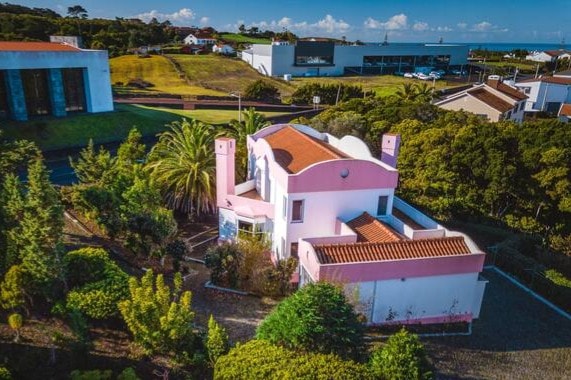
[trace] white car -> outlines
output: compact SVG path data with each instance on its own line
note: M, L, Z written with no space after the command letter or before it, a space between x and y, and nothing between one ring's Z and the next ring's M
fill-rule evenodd
M404 77L409 78L414 78L414 74L409 72L405 72L407 73L404 73Z
M418 79L423 80L430 80L433 78L430 76L422 73L418 73L417 76Z

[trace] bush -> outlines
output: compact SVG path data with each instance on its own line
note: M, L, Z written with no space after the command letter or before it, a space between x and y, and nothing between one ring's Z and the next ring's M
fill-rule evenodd
M236 244L229 243L226 243L209 248L205 256L205 266L211 270L211 281L215 284L221 286L235 287L238 285L239 275L239 270L241 259L241 253Z
M330 355L310 353L305 354L285 349L261 340L253 340L234 348L226 355L219 358L215 366L214 379L218 380L263 379L314 379L343 380L348 379L355 380L371 378L366 366L350 361L345 361L334 355Z
M207 349L209 358L212 366L214 366L219 357L225 354L228 350L228 336L225 329L217 323L211 314L208 324L208 333L205 345Z
M69 274L70 286L75 287L67 294L66 303L66 309L71 310L77 309L90 318L103 319L118 315L119 310L117 304L128 297L128 275L113 261L109 257L105 250L98 248L85 248L70 252L66 256L66 269Z
M91 370L85 371L75 370L71 372L70 377L71 380L112 380L112 370Z
M267 102L276 102L279 98L279 93L277 88L266 80L260 79L254 82L250 83L246 88L244 92L244 98L250 100L255 100Z
M362 355L363 333L363 327L352 307L347 301L343 291L336 286L326 283L308 284L280 303L275 310L264 319L257 330L256 337L291 349L304 351L336 354L343 358L352 358L357 359Z
M389 338L385 346L373 352L370 361L370 367L375 379L392 380L409 380L432 379L432 374L428 369L428 364L424 350L424 348L417 335L409 333L404 328Z
M12 380L12 377L10 372L6 367L2 366L0 366L0 380Z
M340 102L355 98L362 98L365 94L362 87L356 85L340 84L326 84L316 82L308 83L296 89L291 98L292 103L296 104L312 104L314 96L320 96L320 104L325 104L332 105L336 103L338 93Z

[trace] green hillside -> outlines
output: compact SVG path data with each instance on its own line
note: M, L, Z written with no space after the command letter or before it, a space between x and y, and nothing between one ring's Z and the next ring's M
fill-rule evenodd
M241 34L233 33L221 33L218 37L228 43L243 44L270 44L272 40L265 38L259 38L247 36Z

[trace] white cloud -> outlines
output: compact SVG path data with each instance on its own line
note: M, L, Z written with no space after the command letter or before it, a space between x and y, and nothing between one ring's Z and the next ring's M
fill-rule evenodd
M420 32L429 30L429 24L425 22L415 22L412 27L412 28L414 31L418 31Z
M447 26L438 26L436 29L436 31L441 32L449 32L453 31L453 29Z
M467 28L468 24L464 22L461 22L457 24L457 27L462 30L465 30Z
M327 14L324 18L313 23L302 21L297 22L288 17L283 17L278 20L264 21L266 20L254 22L246 25L244 21L240 20L235 24L229 24L225 26L226 29L233 30L237 30L240 24L245 24L246 28L256 27L262 30L270 30L280 32L286 29L297 34L319 34L336 35L347 32L351 27L351 25L341 19L336 19L331 15Z
M160 12L156 10L152 10L148 12L143 13L133 16L142 20L148 23L151 19L155 18L160 21L164 21L168 20L174 23L182 23L190 21L195 18L195 13L191 9L187 8L183 8L170 14Z
M365 28L370 29L398 30L403 30L408 28L408 24L407 15L400 13L402 14L395 15L390 18L384 22L374 19L370 17L365 20L364 23Z
M199 22L200 22L201 25L208 25L208 24L210 20L210 18L208 17L202 17Z
M469 31L482 33L489 32L506 32L509 30L506 28L502 28L496 25L491 24L491 23L486 21L482 21L482 22L472 25L472 26Z

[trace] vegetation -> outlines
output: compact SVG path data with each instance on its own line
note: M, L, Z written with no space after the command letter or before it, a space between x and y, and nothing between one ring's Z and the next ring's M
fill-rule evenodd
M318 352L326 354L335 354L343 358L350 358L357 359L361 356L363 348L363 327L341 289L328 283L308 284L283 301L271 312L257 329L256 337L274 344L282 345L286 348L308 352Z
M333 105L354 98L363 98L365 94L360 86L341 83L335 84L326 84L315 81L303 85L297 88L291 96L291 102L295 104L312 104L315 95L320 97L320 104Z
M194 356L200 348L200 340L193 328L194 313L191 309L191 293L187 291L181 292L182 278L175 279L174 292L164 283L163 275L154 276L152 271L149 271L139 280L133 276L129 281L129 291L130 295L128 299L119 303L119 308L129 330L133 336L135 343L141 347L147 355L159 354L172 355L177 363L190 364L194 360Z
M250 100L254 100L268 102L274 102L279 101L279 95L278 88L272 84L265 80L259 79L254 82L250 83L246 88L244 92L244 98Z
M147 169L153 179L158 185L168 205L172 208L199 216L201 214L213 212L215 208L215 163L214 146L215 134L212 126L204 124L195 120L184 120L180 122L173 122L170 126L170 130L161 134L158 142L152 149L149 155Z
M227 353L229 348L228 345L228 336L225 329L217 323L211 314L208 323L208 333L205 346L207 351L211 366L214 367L219 357Z
M432 374L428 369L428 364L424 348L417 335L411 334L403 328L398 332L389 337L389 338L384 346L374 351L370 359L370 365L371 371L376 379L393 380L419 380L432 378Z
M241 345L236 346L227 355L220 357L215 366L214 379L218 380L261 379L265 378L288 379L327 379L331 380L352 379L359 380L372 379L366 366L350 361L343 360L334 354L304 353L276 346L263 340L253 340Z
M8 323L10 327L15 333L14 342L19 342L20 336L20 329L22 328L23 324L23 319L22 315L17 313L13 313L8 316Z

